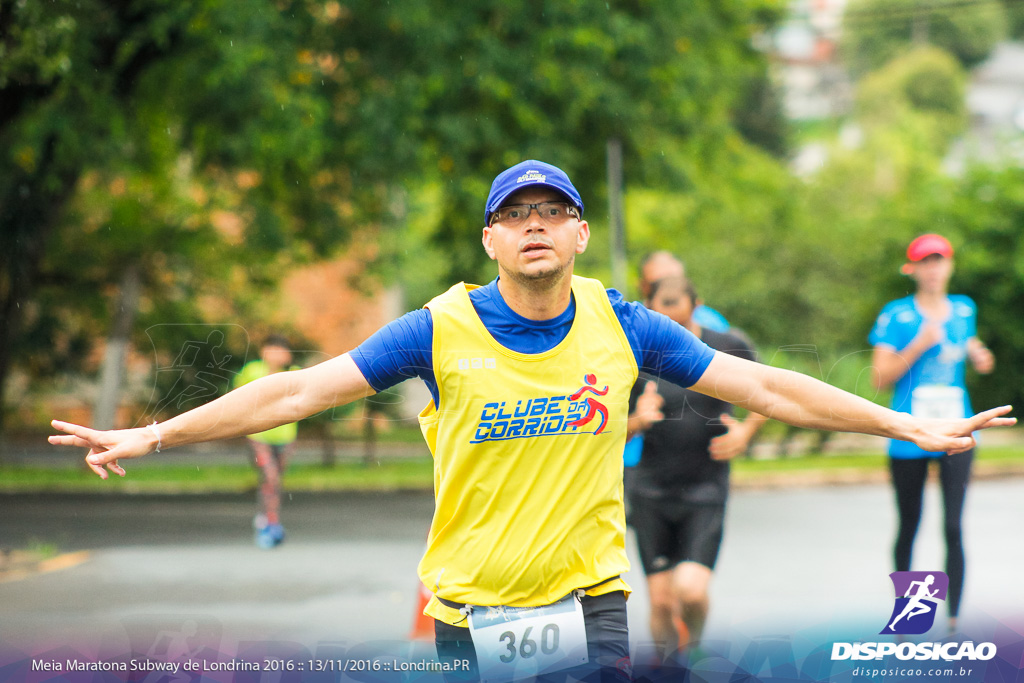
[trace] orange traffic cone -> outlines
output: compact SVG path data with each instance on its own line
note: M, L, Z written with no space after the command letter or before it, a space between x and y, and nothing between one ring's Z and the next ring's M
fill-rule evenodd
M434 623L434 619L427 615L423 614L423 610L433 595L428 588L421 583L417 595L417 604L412 629L409 636L409 640L434 640L435 636Z

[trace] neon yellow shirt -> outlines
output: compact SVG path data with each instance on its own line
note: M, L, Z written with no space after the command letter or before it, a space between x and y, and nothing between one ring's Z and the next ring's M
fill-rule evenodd
M519 354L499 344L484 327L467 294L472 285L459 284L427 304L433 319L433 368L439 392L439 407L431 402L420 415L420 425L434 458L435 512L425 554L419 566L419 578L435 595L454 602L482 605L535 606L553 603L575 589L594 586L593 595L630 588L617 576L627 571L622 476L629 392L638 375L632 350L600 282L574 276L575 318L569 333L555 348L540 354ZM463 616L433 598L424 612L448 623L460 622Z
M276 446L291 444L297 438L297 423L289 423L261 432L247 436L252 440ZM271 374L269 367L264 360L253 360L246 364L235 379L233 384L235 388ZM291 366L287 370L296 370L298 366Z

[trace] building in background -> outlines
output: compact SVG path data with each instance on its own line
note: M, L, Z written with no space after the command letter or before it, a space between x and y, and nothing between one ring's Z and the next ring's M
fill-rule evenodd
M1024 164L1024 42L1005 42L998 45L987 60L972 70L969 78L966 101L971 123L969 133L954 146L945 163L946 171L955 174L961 173L969 161L992 163L1002 160L1014 160Z
M848 0L796 0L790 4L790 15L774 33L770 49L776 63L783 94L784 106L787 117L792 120L823 119L845 115L849 112L852 100L852 88L845 70L839 61L838 46L843 14Z

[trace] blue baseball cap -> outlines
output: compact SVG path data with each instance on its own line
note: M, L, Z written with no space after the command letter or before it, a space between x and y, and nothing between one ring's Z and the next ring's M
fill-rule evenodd
M584 207L580 195L567 176L562 170L552 165L536 160L527 160L515 165L498 175L493 182L485 207L485 224L489 222L491 216L513 192L528 186L539 185L546 186L561 192L576 207L582 217Z

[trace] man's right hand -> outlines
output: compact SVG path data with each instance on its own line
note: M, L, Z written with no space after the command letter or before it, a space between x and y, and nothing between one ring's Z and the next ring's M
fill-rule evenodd
M90 449L85 458L87 466L104 479L109 477L104 467L121 476L125 476L125 471L118 463L119 459L138 458L156 450L158 441L156 433L151 429L147 428L101 431L70 423L54 420L51 423L54 428L67 434L50 436L48 440L50 444L86 448Z

